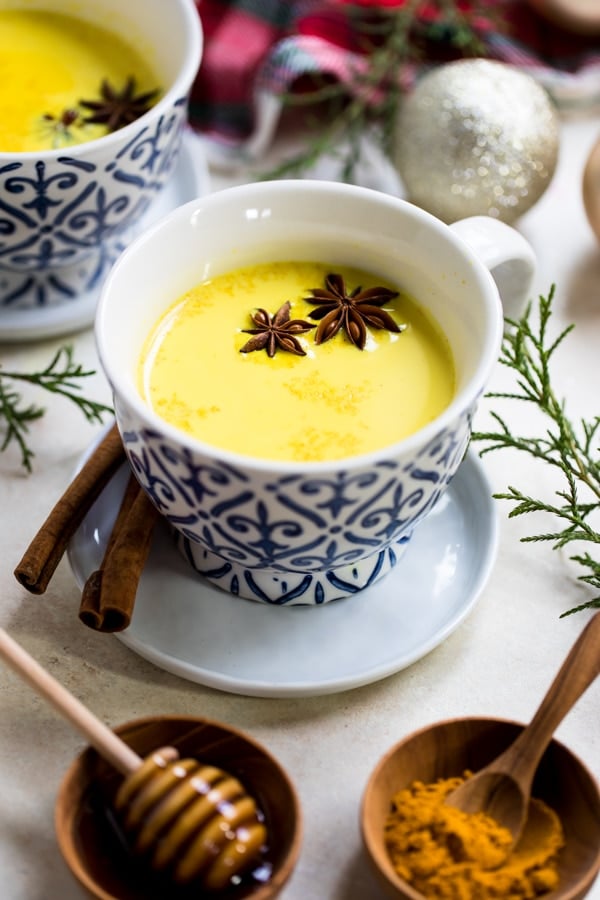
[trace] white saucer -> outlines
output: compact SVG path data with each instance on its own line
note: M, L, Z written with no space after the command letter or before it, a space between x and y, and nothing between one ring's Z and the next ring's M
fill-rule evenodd
M100 293L100 287L79 297L72 302L41 308L33 315L30 309L2 310L0 330L0 343L39 340L77 331L90 326L93 322L98 298ZM157 221L176 207L209 191L209 176L205 153L201 140L189 130L185 133L177 166L172 178L144 218L143 228Z
M468 455L447 491L434 510L418 528L405 554L393 570L379 583L351 597L319 607L278 607L236 598L204 581L179 554L165 526L159 525L139 587L134 614L129 628L117 636L131 650L163 669L188 680L228 692L265 697L307 696L338 692L370 683L395 673L424 656L451 634L472 610L490 574L497 549L496 510L489 485L477 457ZM124 466L92 507L70 545L67 555L79 586L100 563L124 487L128 469Z

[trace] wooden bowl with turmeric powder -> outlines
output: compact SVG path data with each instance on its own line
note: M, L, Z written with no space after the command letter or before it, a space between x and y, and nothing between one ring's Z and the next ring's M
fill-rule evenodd
M565 745L553 739L542 758L535 777L527 824L521 840L507 856L503 847L501 830L488 817L463 813L443 803L445 796L465 778L496 758L516 737L524 726L514 721L485 718L466 718L442 721L413 733L390 749L375 767L366 787L361 807L361 828L364 845L378 879L390 897L411 900L434 898L542 897L546 900L576 900L587 895L600 869L600 791L597 782L584 765Z

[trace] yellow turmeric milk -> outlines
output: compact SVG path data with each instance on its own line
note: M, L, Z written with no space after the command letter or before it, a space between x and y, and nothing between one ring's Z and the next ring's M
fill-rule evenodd
M418 781L395 795L385 828L385 840L390 859L397 874L425 897L441 900L532 900L556 889L559 883L558 854L564 843L563 829L558 815L539 799L531 798L528 817L521 839L511 852L512 839L509 831L499 825L485 813L468 814L445 803L446 796L470 775L466 772L464 777L449 778L426 784Z
M2 9L0 13L0 152L38 151L80 143L102 136L110 130L105 123L88 124L83 121L91 113L80 106L81 100L100 101L102 81L107 81L116 92L122 92L129 78L135 79L136 94L152 91L157 87L156 80L145 61L138 53L115 34L72 17L52 12L26 9Z
M335 269L333 274L357 303L349 320L339 321L343 308L334 301L315 303L314 290L324 292L331 267L315 262L278 262L241 268L198 285L173 304L148 336L139 365L138 381L141 395L159 416L182 430L214 446L269 460L318 461L365 453L403 439L436 417L452 400L455 390L455 371L449 344L438 326L415 301L369 273L345 267ZM369 293L362 305L358 302L368 288L384 288L390 296L374 312ZM274 334L264 328L279 315L290 324ZM378 311L385 317L381 328Z

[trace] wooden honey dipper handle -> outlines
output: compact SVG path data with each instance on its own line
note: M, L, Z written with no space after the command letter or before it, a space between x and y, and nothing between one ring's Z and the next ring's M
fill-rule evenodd
M141 758L105 724L92 714L90 710L65 688L46 670L31 657L29 653L7 634L5 630L0 628L0 656L39 694L47 700L86 737L95 749L122 774L126 776L137 770L142 764Z
M194 760L180 760L176 748L165 747L142 759L39 664L0 627L0 656L39 694L47 700L86 737L99 754L125 777L116 799L116 810L120 813L136 854L151 852L153 869L161 871L169 869L177 883L183 884L202 876L205 885L212 890L226 887L231 877L244 869L259 856L266 839L266 827L259 818L255 802L235 778L215 767L203 767ZM206 789L198 789L201 782Z

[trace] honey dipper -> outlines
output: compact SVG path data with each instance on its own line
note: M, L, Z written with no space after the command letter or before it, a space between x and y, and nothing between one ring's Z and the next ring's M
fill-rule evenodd
M22 647L0 628L0 656L26 681L47 700L87 738L98 753L125 777L116 795L115 808L134 853L146 856L152 869L166 873L177 884L186 885L195 881L206 890L220 890L229 886L232 879L246 871L259 857L268 835L255 801L235 777L217 767L205 765L193 759L180 760L175 747L164 747L142 759L123 741L33 659Z

